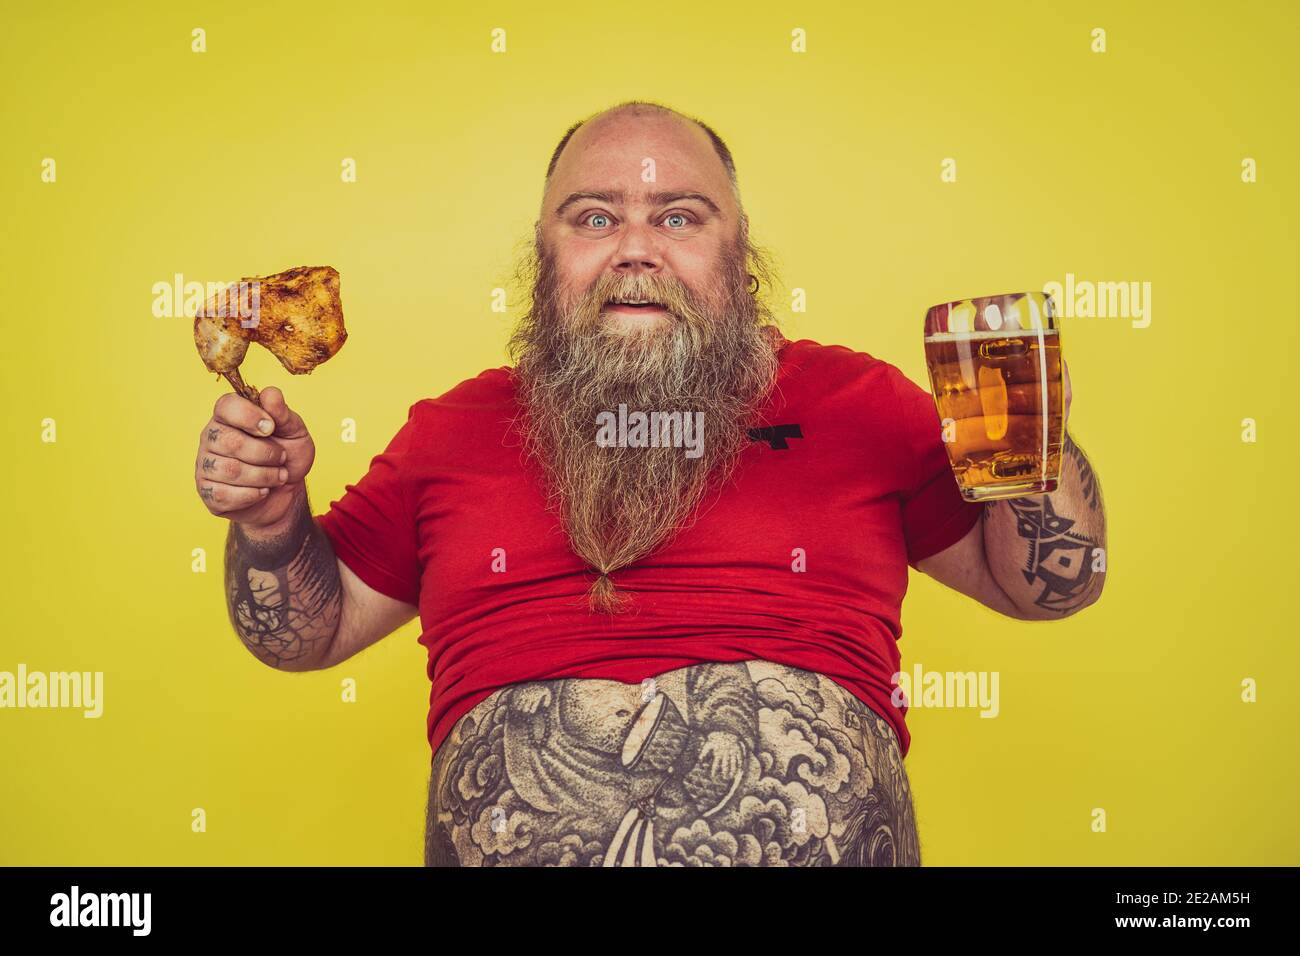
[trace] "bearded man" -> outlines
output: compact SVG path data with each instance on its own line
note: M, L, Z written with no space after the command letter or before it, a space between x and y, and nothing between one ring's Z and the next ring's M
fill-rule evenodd
M304 484L315 450L306 426L275 387L262 390L262 406L224 394L201 435L195 483L208 509L231 520L226 557L227 604L236 633L259 661L286 670L330 668L419 615L431 686L427 731L432 755L424 855L427 865L918 865L921 854L904 757L910 742L898 689L900 612L911 566L1016 620L1059 619L1096 601L1104 576L1041 537L1069 533L1072 548L1104 545L1104 513L1091 464L1070 440L1058 491L1009 506L964 501L948 464L933 399L890 364L858 350L783 337L760 293L773 280L766 256L751 240L730 149L708 125L660 105L634 100L574 124L553 151L531 252L520 267L532 300L508 346L515 365L490 369L410 408L407 421L365 474L321 515L313 516Z

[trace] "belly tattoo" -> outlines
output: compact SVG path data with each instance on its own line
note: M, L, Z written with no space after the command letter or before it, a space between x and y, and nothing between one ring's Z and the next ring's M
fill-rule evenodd
M696 865L918 865L919 848L907 776L892 727L849 692L825 676L763 661L703 664L672 671L637 684L595 679L565 679L519 684L499 690L459 720L437 754L432 768L426 834L427 865L691 866Z

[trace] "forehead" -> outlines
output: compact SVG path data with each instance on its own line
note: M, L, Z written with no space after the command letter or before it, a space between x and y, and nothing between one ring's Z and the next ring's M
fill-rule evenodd
M619 113L598 117L578 129L567 143L543 197L543 214L552 214L564 197L575 191L623 189L633 204L650 192L672 190L700 192L710 197L729 219L735 216L735 204L728 175L707 134L697 125L672 114L643 114ZM654 181L646 182L642 176L650 166L645 160L653 160Z

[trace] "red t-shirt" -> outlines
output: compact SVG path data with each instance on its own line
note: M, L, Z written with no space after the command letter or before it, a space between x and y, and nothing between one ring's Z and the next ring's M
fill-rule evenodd
M407 421L361 479L317 518L341 560L372 588L419 608L431 690L426 734L434 754L456 720L500 687L520 682L575 677L637 682L683 666L757 658L825 674L893 725L905 754L910 745L904 712L889 701L899 667L900 610L911 565L959 541L978 520L983 506L962 500L948 462L933 398L891 364L850 348L783 339L778 382L763 411L764 433L748 444L727 487L705 498L695 523L646 558L610 576L635 603L622 616L588 611L585 597L595 574L573 552L558 520L547 510L538 469L523 453L514 419L518 410L508 367L489 369L433 399L411 405Z

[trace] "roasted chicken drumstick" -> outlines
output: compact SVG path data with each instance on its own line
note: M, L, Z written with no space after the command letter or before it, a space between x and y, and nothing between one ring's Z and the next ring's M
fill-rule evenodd
M272 276L243 278L239 284L209 299L194 319L194 338L205 367L224 376L239 394L257 404L259 391L244 382L239 371L250 341L267 347L291 374L306 374L338 352L347 338L339 293L339 274L332 266L294 268ZM255 284L258 291L255 318L242 318L234 300L238 288Z

